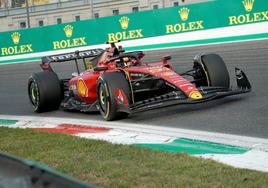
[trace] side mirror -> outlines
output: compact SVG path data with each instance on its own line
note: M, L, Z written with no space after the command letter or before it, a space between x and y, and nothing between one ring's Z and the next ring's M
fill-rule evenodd
M167 61L167 60L171 60L173 58L170 56L164 56L162 59L162 60Z
M74 52L76 53L75 54L76 58L80 58L80 51L78 50Z
M103 71L108 70L108 67L96 67L92 70L97 71Z
M76 72L74 72L70 75L73 77L77 77L78 75L78 73Z

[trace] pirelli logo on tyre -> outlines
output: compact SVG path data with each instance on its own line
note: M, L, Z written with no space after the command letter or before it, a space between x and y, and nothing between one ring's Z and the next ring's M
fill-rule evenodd
M60 40L56 41L53 41L53 48L54 50L61 49L71 48L76 47L83 46L87 45L87 42L86 37L75 37L74 39L73 35L75 31L75 27L69 24L65 26L62 29L61 33L65 35L65 39Z
M4 56L13 55L17 55L22 54L29 53L33 52L32 45L33 44L23 44L21 41L21 40L23 37L23 35L19 32L13 32L10 36L10 43L11 41L12 45L6 47L2 47L1 50L1 55Z
M235 15L229 16L229 25L239 25L253 23L264 21L268 21L268 11L254 12L255 4L260 1L263 1L261 0L240 0L241 2L241 9L243 6L244 11L245 12L239 15Z

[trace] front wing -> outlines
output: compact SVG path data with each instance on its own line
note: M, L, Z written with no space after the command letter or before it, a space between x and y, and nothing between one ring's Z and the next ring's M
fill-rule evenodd
M247 77L243 71L237 68L235 68L236 79L237 83L237 89L218 87L202 87L198 88L203 97L202 99L194 99L186 97L182 92L178 91L174 91L163 95L137 102L131 105L130 106L130 112L133 113L145 111L170 106L182 104L193 104L200 103L228 96L241 94L246 93L251 91L251 85Z

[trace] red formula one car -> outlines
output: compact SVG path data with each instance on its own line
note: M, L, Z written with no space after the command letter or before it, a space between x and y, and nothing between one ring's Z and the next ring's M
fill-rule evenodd
M97 49L44 57L41 66L44 72L35 73L29 78L28 85L28 89L29 97L35 112L43 112L57 109L60 107L66 110L87 112L99 110L105 120L112 120L126 117L132 113L154 109L179 104L190 104L203 102L231 95L245 93L251 91L251 86L246 76L243 71L237 68L235 70L237 82L237 89L231 89L229 75L225 63L219 55L215 54L200 54L195 57L192 70L180 74L174 71L172 65L168 63L169 56L163 58L161 62L153 63L141 62L144 55L143 51L125 52L119 45L118 49L115 44L111 42L111 47L104 49ZM77 72L73 73L68 79L59 79L56 73L52 70L51 63L64 62L67 61L75 61ZM81 61L85 70L81 73L79 66Z

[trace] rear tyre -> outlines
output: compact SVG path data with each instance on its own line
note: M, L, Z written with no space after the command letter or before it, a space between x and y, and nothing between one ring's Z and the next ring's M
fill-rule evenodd
M62 96L61 87L60 82L56 74L52 72L38 72L40 73L36 73L32 74L28 81L28 92L29 98L35 112L42 112L54 110L58 109L61 102Z
M194 78L196 82L197 87L204 86L209 86L220 87L229 88L230 84L230 79L228 71L226 66L223 60L219 55L215 54L200 54L202 55L197 55L194 60L194 67L196 74L195 72Z
M117 89L122 90L126 99L129 103L131 94L129 84L124 74L120 72L113 72L111 73L106 73L101 75L98 80L97 85L98 104L100 113L105 120L109 121L117 119L122 119L127 117L128 116L128 112L122 112L122 109L119 109L118 104L118 98L115 93L116 88Z

